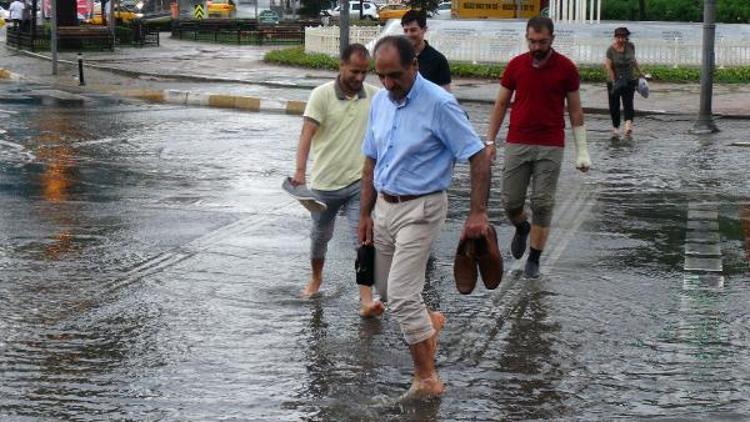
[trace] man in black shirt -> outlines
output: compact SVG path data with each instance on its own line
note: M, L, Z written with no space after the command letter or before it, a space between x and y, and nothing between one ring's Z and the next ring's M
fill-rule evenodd
M416 51L419 67L419 73L426 79L442 87L450 92L451 76L449 65L446 57L428 44L424 37L427 30L426 20L426 16L424 12L416 10L410 10L401 18L401 23L405 36L410 39Z

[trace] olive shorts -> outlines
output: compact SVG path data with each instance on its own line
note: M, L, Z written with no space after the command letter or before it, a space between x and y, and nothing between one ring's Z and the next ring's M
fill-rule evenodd
M559 147L506 143L505 150L502 193L502 197L506 212L511 219L523 212L527 191L531 187L530 201L532 213L532 224L543 227L548 227L551 222L555 200L556 189L561 167L564 150Z

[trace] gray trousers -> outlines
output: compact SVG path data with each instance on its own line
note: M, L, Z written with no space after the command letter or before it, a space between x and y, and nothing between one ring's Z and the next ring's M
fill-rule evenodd
M408 344L417 344L433 336L435 332L425 304L422 297L427 262L432 243L439 233L447 213L447 196L444 191L400 203L389 203L378 196L373 214L374 221L375 269L375 288L382 299L389 301L389 308L396 319Z
M527 190L531 185L531 194L530 198L532 214L532 224L544 227L549 227L552 218L557 184L559 177L563 155L563 148L533 145L506 143L503 176L502 197L506 212L510 218L522 212L525 203Z
M323 213L311 213L313 223L311 231L311 259L325 259L328 243L333 236L336 218L339 213L344 214L348 221L348 231L352 247L357 248L357 230L360 212L360 181L356 181L350 185L341 189L330 191L317 190L313 189L311 191L317 198L326 204L327 208Z

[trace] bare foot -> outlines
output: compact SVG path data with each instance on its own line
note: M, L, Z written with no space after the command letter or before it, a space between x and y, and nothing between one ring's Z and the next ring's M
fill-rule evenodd
M409 399L428 399L442 395L445 390L444 384L442 382L436 372L429 378L419 379L415 377L410 388L403 397ZM438 337L445 324L446 319L442 312L436 311L429 311L429 315L435 332L433 336L429 339L429 344L433 358L436 356L438 347Z
M309 298L319 293L320 288L323 280L318 281L314 280L310 280L310 281L303 290L301 294L302 298Z
M378 300L374 300L367 304L361 304L360 307L359 315L364 318L370 318L382 315L385 309L383 303Z
M624 136L628 137L632 135L633 130L633 126L631 121L626 121L624 127L625 125L624 132Z
M401 398L403 400L425 400L441 396L445 390L444 384L436 374L429 378L419 380L415 379L409 389Z

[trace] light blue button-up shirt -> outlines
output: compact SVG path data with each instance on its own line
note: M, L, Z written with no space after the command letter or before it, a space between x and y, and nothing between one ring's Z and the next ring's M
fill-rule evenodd
M419 195L447 189L451 182L455 160L467 160L485 147L474 130L465 113L453 95L417 74L416 79L404 102L400 104L393 101L386 90L379 91L373 98L369 115L369 120L362 149L364 155L376 160L374 172L374 186L377 191L395 195Z

